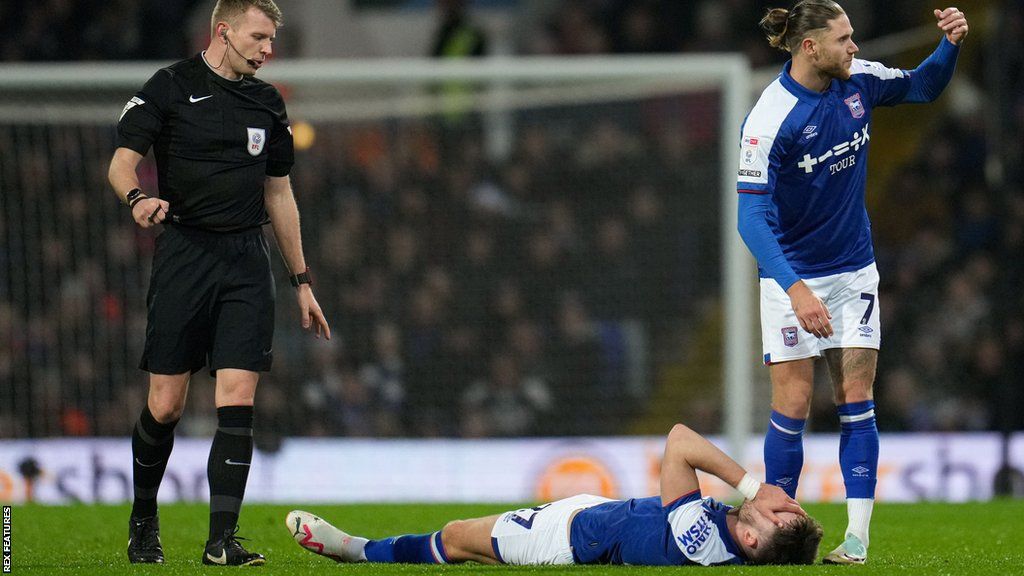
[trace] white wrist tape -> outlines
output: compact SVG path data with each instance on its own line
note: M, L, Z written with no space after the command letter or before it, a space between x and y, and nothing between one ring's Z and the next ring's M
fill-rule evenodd
M748 473L746 473L739 483L736 488L747 500L754 500L760 487L761 483Z

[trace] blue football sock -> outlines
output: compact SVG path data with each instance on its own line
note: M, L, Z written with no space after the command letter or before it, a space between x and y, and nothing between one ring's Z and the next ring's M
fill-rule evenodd
M448 564L448 559L441 540L441 532L439 531L431 534L415 535L405 535L378 540L370 540L365 546L364 551L367 561L372 562L399 563L431 564Z
M879 436L877 428L873 401L867 401L845 404L837 407L841 425L841 436L839 452L839 459L845 484L847 498L874 498L876 484L879 453Z
M766 482L780 487L791 497L795 497L803 462L803 455L802 436L806 420L790 418L773 410L764 443L764 454Z

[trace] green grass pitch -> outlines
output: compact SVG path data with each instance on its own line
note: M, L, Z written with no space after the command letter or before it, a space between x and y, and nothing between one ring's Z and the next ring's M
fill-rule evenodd
M360 575L410 574L581 574L585 575L666 574L682 570L739 575L816 574L855 573L859 575L1024 575L1024 500L966 504L880 504L873 516L870 562L863 567L843 566L680 568L649 568L610 566L534 567L483 566L469 563L461 566L339 565L297 547L284 526L283 517L292 507L309 510L356 534L372 537L433 531L451 519L480 516L518 507L507 505L247 505L243 510L241 536L247 536L249 549L263 553L269 559L264 567L229 568L201 566L200 557L207 530L206 505L166 505L161 508L162 539L168 564L160 566L131 566L125 556L127 506L14 507L12 522L12 574L139 575L181 575L241 570L255 574L292 575L329 574ZM845 527L845 505L810 505L806 509L821 521L826 531L821 556L837 544Z

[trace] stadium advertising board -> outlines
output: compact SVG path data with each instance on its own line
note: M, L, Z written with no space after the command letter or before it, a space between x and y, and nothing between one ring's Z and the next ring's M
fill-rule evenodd
M277 453L256 452L246 492L247 502L499 502L545 501L583 492L620 498L656 494L663 441L660 437L621 438L472 440L374 440L297 438L286 440ZM129 439L48 439L0 442L0 503L21 503L29 499L50 504L128 501L131 491L131 456ZM1001 464L1002 439L996 434L889 435L882 441L877 498L889 502L986 500L992 498L994 477ZM161 501L202 501L208 498L206 475L209 440L182 438L177 440L160 494ZM844 500L842 474L836 462L838 435L816 435L805 438L805 465L798 496L807 502ZM758 476L764 473L760 459L761 437L750 439L747 467ZM1018 471L1024 469L1024 434L1016 434L1010 447L1011 463ZM722 483L704 478L703 493L732 500L736 494Z

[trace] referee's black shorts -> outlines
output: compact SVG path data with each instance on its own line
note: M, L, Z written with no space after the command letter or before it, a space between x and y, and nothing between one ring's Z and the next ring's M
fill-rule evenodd
M142 370L157 374L194 373L208 364L212 375L220 368L233 368L259 372L271 369L275 290L270 264L269 247L260 227L233 233L216 233L168 224L156 241L151 280L147 299L148 315L145 348L140 365Z

